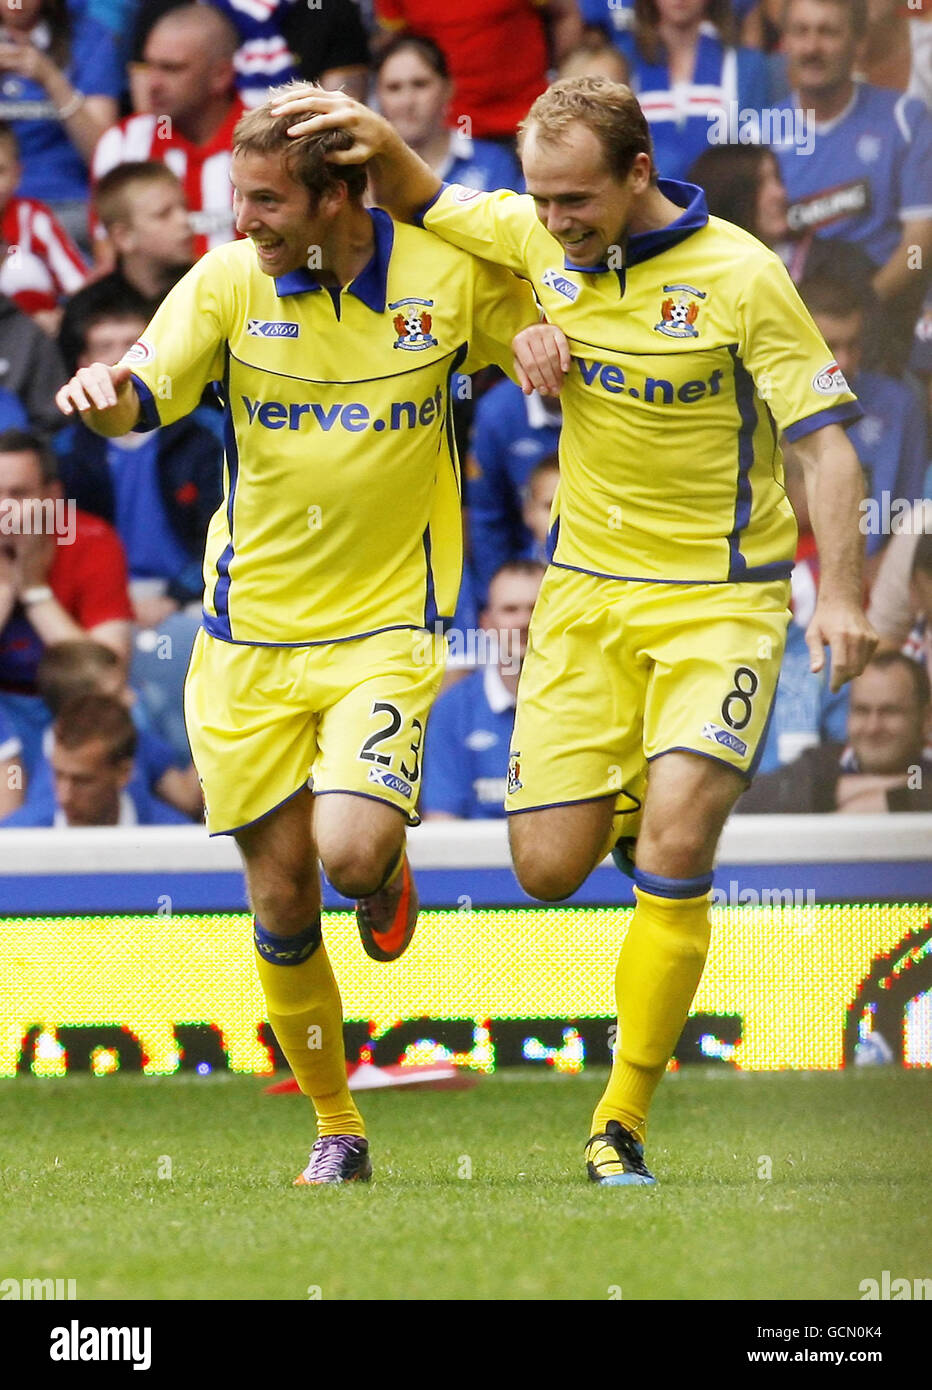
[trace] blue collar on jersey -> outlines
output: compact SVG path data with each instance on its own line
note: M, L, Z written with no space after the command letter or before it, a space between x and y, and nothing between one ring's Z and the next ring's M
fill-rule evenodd
M395 231L390 216L380 208L367 209L372 220L375 246L373 256L356 278L346 288L346 292L352 294L374 312L380 314L385 311L387 278ZM321 290L322 286L309 269L302 267L275 279L276 294L280 297Z
M644 261L675 245L706 225L709 217L704 191L698 186L673 180L658 179L658 188L671 202L684 209L684 213L667 226L654 231L635 234L629 237L626 244L624 266L617 269L622 292L625 288L625 269ZM597 274L607 272L612 268L605 264L582 268L565 258L564 269L581 274Z

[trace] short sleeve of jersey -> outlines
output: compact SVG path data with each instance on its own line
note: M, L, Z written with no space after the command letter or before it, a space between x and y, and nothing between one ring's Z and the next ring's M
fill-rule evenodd
M514 271L523 272L526 266L526 250L529 239L538 222L532 198L505 190L483 193L462 185L445 185L435 200L422 215L422 225L446 240L477 256L492 260Z
M903 221L932 219L932 117L919 99L897 104L896 112L901 128L906 127L911 134L901 168L899 194L899 216Z
M467 358L462 368L467 373L493 361L515 379L511 341L519 331L539 321L540 313L530 285L499 265L477 260L475 264L475 276L473 298L473 329Z
M744 283L738 299L739 356L753 379L757 394L766 404L777 425L791 442L829 424L851 424L863 413L781 262L774 256L767 256Z
M131 366L143 410L136 430L151 429L172 423L196 409L208 382L222 380L225 364L223 347L229 335L233 298L233 266L226 264L225 247L216 252L205 255L167 295L139 341L124 356L121 364Z

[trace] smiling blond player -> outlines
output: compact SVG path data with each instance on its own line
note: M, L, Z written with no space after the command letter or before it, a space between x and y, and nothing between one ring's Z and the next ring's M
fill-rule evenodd
M876 641L861 611L860 466L842 428L859 417L858 406L777 257L749 234L708 214L700 188L657 178L646 120L630 90L604 78L558 81L536 100L521 128L521 155L528 196L444 186L382 119L337 93L295 100L288 107L296 132L341 127L355 137L354 147L333 160L368 159L377 195L397 216L415 219L446 240L528 277L548 317L566 336L559 488L553 512L555 549L533 618L519 691L506 806L516 875L529 894L548 901L570 897L613 845L621 865L634 849L635 910L619 955L616 984L619 1030L611 1079L596 1109L586 1150L589 1179L610 1187L651 1184L642 1149L649 1104L679 1037L703 969L710 938L709 895L715 851L724 820L756 768L781 661L797 527L782 484L781 432L795 446L805 470L822 569L819 600L807 635L815 671L831 648L833 690L862 669ZM546 387L535 364L545 342L535 329L524 367L528 385Z
M117 367L84 367L58 395L59 406L107 437L167 424L194 410L208 382L219 382L226 413L225 499L211 521L206 545L204 614L186 685L186 719L212 834L233 834L243 857L255 922L257 964L275 1034L302 1089L314 1102L320 1134L300 1183L336 1183L368 1178L371 1170L363 1122L347 1088L340 997L321 938L318 856L336 890L353 899L364 947L378 961L394 960L408 944L417 916L417 897L405 854L405 825L415 824L424 726L442 675L442 654L425 660L424 630L453 615L461 569L460 481L451 420L452 374L492 361L512 370L510 340L539 316L531 292L512 275L363 206L364 169L333 170L324 155L347 138L333 133L291 141L266 104L242 118L234 134L232 173L237 229L248 238L210 251L171 291L141 339Z

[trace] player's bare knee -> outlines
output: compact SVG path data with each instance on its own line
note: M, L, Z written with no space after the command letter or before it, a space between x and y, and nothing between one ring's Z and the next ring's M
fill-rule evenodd
M570 897L580 886L586 876L586 871L580 872L575 865L561 865L555 856L534 855L529 854L514 855L514 871L520 885L529 895L541 901L556 902Z
M638 838L637 864L642 870L674 878L694 877L707 871L715 848L715 836L710 840L703 827L697 824L661 823L651 827L645 826Z
M381 844L347 844L332 849L322 856L323 868L331 884L344 897L355 899L369 895L381 888L396 862L400 851L400 844L389 846Z

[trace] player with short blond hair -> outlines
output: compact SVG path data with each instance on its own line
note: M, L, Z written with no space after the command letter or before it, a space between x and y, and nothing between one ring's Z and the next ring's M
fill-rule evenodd
M309 95L276 108L294 119L293 134L338 127L354 136L354 147L333 161L367 160L378 198L449 241L528 277L552 326L522 334L524 385L547 390L555 350L563 368L560 480L552 516L553 557L535 611L519 691L506 806L516 873L526 892L548 901L572 895L612 846L633 874L637 904L620 953L616 981L619 1030L611 1079L595 1111L587 1151L589 1178L612 1187L653 1183L642 1152L648 1107L681 1033L708 952L713 859L724 820L754 772L776 686L785 635L796 526L783 486L780 434L794 446L805 468L822 564L820 597L807 636L815 670L831 647L833 689L862 670L876 640L861 611L860 467L841 427L859 417L857 404L777 257L751 235L708 214L700 188L655 176L647 125L628 89L596 77L557 82L535 102L522 126L520 150L528 195L444 186L377 115L339 95Z

